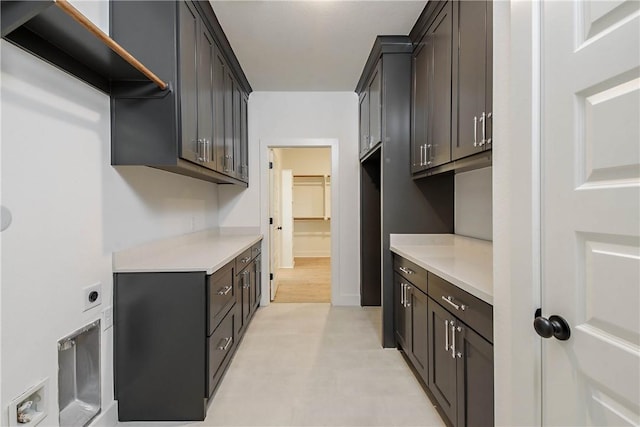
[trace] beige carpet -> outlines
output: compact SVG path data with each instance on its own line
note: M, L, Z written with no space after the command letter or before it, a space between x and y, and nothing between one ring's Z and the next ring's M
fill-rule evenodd
M277 277L278 283L277 291L274 302L279 303L327 303L331 301L331 275L330 258L295 258L295 268L291 269L279 269Z

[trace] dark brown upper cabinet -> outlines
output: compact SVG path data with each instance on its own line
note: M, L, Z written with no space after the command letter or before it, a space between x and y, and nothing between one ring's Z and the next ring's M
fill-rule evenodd
M248 184L247 164L246 109L242 110L251 88L208 2L204 1L110 1L111 34L116 41L127 48L141 60L157 67L158 72L172 82L169 90L158 93L136 85L119 84L117 92L112 90L112 165L145 165L217 183Z
M428 3L409 34L414 46L412 58L411 149L411 171L415 178L457 170L467 170L491 165L492 122L491 103L492 79L492 7L490 1L436 1Z
M452 159L457 160L491 148L492 138L492 3L488 1L460 1L453 3L453 12L457 26L457 30L454 34L453 43L458 47L453 60L454 77L453 96L456 101L455 106L456 125L454 131L452 150Z
M451 101L452 15L452 2L447 2L441 8L428 27L427 31L415 47L412 57L412 132L411 136L412 158L412 173L419 172L429 168L442 165L451 161Z
M371 149L381 142L382 130L382 87L381 89L382 60L379 60L367 82L365 89L360 94L360 157L366 156Z

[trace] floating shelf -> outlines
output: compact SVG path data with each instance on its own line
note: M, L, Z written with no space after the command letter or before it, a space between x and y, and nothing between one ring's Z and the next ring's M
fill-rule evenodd
M169 92L169 85L148 69L70 4L67 0L23 1L6 1L1 2L1 36L6 40L70 74L103 92L110 95L117 89L118 83L123 82L130 88L132 84L147 92L155 88L155 92Z
M292 219L296 220L303 221L328 221L331 219L328 217L295 217Z

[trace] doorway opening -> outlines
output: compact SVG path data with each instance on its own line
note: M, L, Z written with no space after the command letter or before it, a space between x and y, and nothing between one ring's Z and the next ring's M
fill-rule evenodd
M270 293L271 303L331 303L331 172L332 168L330 147L269 147L269 201L270 231L269 246L272 277Z

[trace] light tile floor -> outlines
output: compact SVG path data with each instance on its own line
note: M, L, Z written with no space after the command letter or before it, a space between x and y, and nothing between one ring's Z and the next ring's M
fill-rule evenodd
M191 423L119 423L123 426L269 426L444 426L443 422L398 351L394 349L382 349L380 345L380 308L332 307L328 304L293 304L274 304L258 310L213 401L203 422Z

